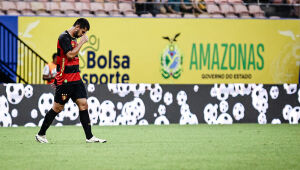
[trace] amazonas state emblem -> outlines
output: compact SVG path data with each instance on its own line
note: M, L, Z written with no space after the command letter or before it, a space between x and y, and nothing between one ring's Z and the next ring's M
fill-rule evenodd
M171 39L168 37L163 37L163 39L165 39L169 41L169 43L165 49L164 50L161 56L161 73L164 78L167 79L170 77L172 77L175 79L179 78L182 72L183 56L180 51L178 47L175 42L176 42L176 38L181 34L179 33L175 35L176 36L172 39Z

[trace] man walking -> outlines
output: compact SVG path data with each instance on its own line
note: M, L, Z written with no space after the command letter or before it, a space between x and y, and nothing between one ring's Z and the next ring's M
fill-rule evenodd
M106 140L97 138L92 134L90 120L88 112L87 95L85 87L82 81L80 76L79 65L79 59L78 54L83 44L87 42L88 38L86 34L90 27L89 22L84 18L79 18L70 29L65 31L59 36L57 46L57 73L54 84L56 85L55 96L55 100L54 104L52 108L46 115L43 123L40 130L36 136L36 140L41 143L48 143L48 140L46 138L46 132L55 118L55 116L63 110L65 103L67 103L70 98L75 102L79 108L80 121L84 130L86 137L86 143L105 143ZM81 37L79 44L76 41L76 39Z

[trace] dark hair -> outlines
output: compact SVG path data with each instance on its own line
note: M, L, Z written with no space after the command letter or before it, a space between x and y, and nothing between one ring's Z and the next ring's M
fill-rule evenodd
M90 28L90 26L88 20L84 18L80 18L78 19L77 19L75 23L73 24L74 28L77 24L78 25L81 27L79 28L87 28L88 31Z
M53 61L57 56L57 54L55 52L52 56Z

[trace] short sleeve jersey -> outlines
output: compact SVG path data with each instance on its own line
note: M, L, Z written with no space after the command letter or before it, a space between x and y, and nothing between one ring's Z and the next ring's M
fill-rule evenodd
M55 84L60 85L68 83L77 83L81 82L80 72L79 67L79 60L78 56L72 59L68 59L66 55L67 53L77 46L76 38L72 38L68 31L65 31L59 36L57 46L57 74L55 78L57 83Z

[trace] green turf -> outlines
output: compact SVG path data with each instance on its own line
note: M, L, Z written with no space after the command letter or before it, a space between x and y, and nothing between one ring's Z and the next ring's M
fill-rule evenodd
M178 125L160 126L125 126L105 127L93 126L94 135L107 139L109 143L103 144L85 144L83 131L81 127L72 126L56 127L50 127L46 136L51 144L42 144L38 143L34 140L34 136L39 128L26 128L22 127L14 128L0 128L0 169L110 169L178 169L300 169L300 126L287 124L277 125L236 124L232 125L217 125L211 126L207 125L183 126Z

